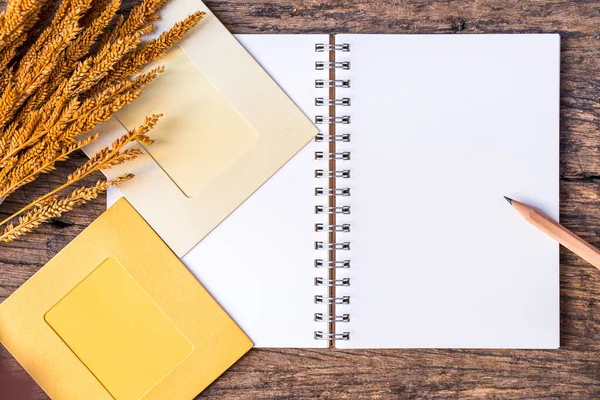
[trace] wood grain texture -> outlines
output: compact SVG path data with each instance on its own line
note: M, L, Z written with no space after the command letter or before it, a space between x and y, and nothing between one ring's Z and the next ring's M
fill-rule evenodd
M563 249L561 253L561 349L557 351L437 350L368 350L354 351L332 350L254 349L198 397L202 399L350 399L363 398L386 399L452 399L465 398L488 399L600 399L600 272ZM561 139L561 221L570 229L595 245L600 246L600 97L600 2L587 0L517 1L352 0L303 0L293 1L271 0L228 0L205 2L233 33L475 33L560 32L562 39ZM104 210L103 198L43 228L23 241L0 246L0 300L7 297ZM84 156L78 156L64 165L57 173L42 179L11 198L0 209L0 213L6 214L46 189L51 181L68 172ZM0 350L0 359L19 369L4 350ZM40 398L47 398L37 389Z

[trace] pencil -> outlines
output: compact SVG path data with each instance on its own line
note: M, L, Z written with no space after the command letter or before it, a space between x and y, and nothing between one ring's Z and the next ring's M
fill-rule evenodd
M507 201L514 208L530 223L557 241L565 247L600 270L600 250L585 241L574 233L558 223L552 220L534 208L522 203L504 196Z

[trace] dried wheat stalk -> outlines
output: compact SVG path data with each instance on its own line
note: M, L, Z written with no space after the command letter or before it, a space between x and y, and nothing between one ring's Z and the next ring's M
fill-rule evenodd
M19 218L17 226L8 223L0 237L0 241L5 242L10 242L17 239L36 228L42 223L54 218L60 217L64 213L80 205L84 204L88 201L97 198L99 194L104 192L112 185L118 185L128 180L133 178L133 174L125 174L113 180L108 180L98 181L94 186L88 187L80 187L67 196L60 198L53 196L42 202L38 202L33 210L28 212Z
M159 67L145 74L135 76L149 63L158 59L203 18L204 12L194 13L154 40L144 41L143 37L153 30L153 24L158 18L158 13L168 0L143 0L125 16L118 14L122 0L61 0L49 23L43 26L40 21L54 6L55 0L11 0L0 18L0 200L5 198L42 175L55 169L56 163L67 159L69 155L97 139L97 134L83 140L79 138L110 118L118 110L137 99L145 87L164 70ZM135 141L149 144L153 141L146 135L161 116L154 115L146 120L140 127L129 132L108 148L102 150L70 175L64 184L44 195L0 223L0 227L6 225L0 241L11 241L29 232L42 222L55 217L95 197L109 186L130 179L130 175L114 181L101 181L96 186L76 189L67 198L58 198L59 193L93 172L129 161L141 155L140 150L123 148L130 142ZM17 225L9 222L18 217L19 221Z

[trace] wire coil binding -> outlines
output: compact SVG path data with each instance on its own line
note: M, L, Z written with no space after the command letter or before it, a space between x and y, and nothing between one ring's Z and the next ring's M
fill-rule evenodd
M344 206L328 207L320 205L316 205L318 206L315 206L315 214L350 214L351 210L350 206Z
M322 313L315 313L314 318L315 322L350 322L350 315L348 314L336 315L326 315Z
M330 333L319 331L315 331L314 334L314 338L317 340L325 340L329 341L340 340L350 340L350 334L349 332L337 333Z
M350 142L351 138L350 134L332 135L325 135L320 133L316 135L315 141L318 142Z
M351 156L351 152L345 151L343 152L326 153L322 152L315 152L315 159L318 160L350 160Z
M336 51L349 52L350 50L350 45L346 43L344 44L327 44L319 43L315 45L315 51L318 52L323 52Z
M350 280L349 278L337 279L326 279L318 277L316 278L315 279L315 286L350 286Z
M322 259L316 259L315 258L314 263L315 268L341 269L345 269L350 268L351 261L349 260L344 260L326 261Z
M315 117L315 123L318 124L350 124L350 116L342 116L326 117L319 115Z
M318 170L315 170L315 177L318 178L350 178L350 170L338 170L328 171L320 169L316 169Z
M321 97L317 97L316 99L315 97L315 105L318 106L350 106L351 103L350 98L332 99L325 98Z
M315 178L328 179L329 185L316 186L314 194L330 199L323 204L315 206L315 214L330 216L327 222L315 223L315 232L322 232L328 234L328 240L314 241L315 250L327 251L329 259L315 258L314 267L327 273L315 278L314 286L328 288L328 295L316 295L313 302L328 306L328 313L314 313L314 321L328 324L329 328L315 331L313 337L317 340L337 341L350 339L350 332L336 332L335 324L350 323L350 314L344 313L337 315L336 306L350 305L350 296L336 296L335 287L347 287L351 285L350 278L336 276L335 271L350 268L352 262L348 259L338 260L331 254L350 250L351 242L335 240L337 233L343 234L351 231L351 223L337 223L335 216L351 214L350 205L336 204L336 198L343 199L351 195L351 189L347 187L337 187L333 184L338 179L350 179L350 169L333 167L338 163L344 163L351 159L351 151L334 151L335 146L326 151L315 151L315 160L327 161L329 168L315 169ZM329 97L315 97L315 106L324 107L351 106L350 97L335 97L336 90L350 88L351 84L350 79L335 79L333 70L351 70L351 61L331 59L315 61L315 70L330 70L330 79L315 79L315 88L329 90ZM315 117L315 124L330 126L351 124L350 115L334 116L321 115ZM319 133L314 140L319 143L347 143L351 141L350 133L330 134ZM317 43L314 50L319 53L342 52L350 52L350 43L335 44Z
M315 195L317 196L321 196L325 195L330 196L350 196L350 188L332 188L326 189L321 187L317 187L316 189L315 187Z
M316 241L315 244L315 249L318 250L324 250L322 249L331 250L350 250L350 242L330 242Z
M329 297L320 295L316 295L314 299L315 303L318 304L350 304L350 296L334 297Z
M317 70L332 69L338 69L349 70L350 68L350 63L349 61L337 62L328 62L319 61L315 62L315 69Z
M350 232L350 224L334 224L332 225L328 224L318 223L316 224L315 225L315 231L318 232Z
M350 80L327 80L317 79L319 80L315 80L315 87L318 88L350 88Z

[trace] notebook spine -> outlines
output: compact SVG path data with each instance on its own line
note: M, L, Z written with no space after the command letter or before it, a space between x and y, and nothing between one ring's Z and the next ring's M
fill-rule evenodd
M314 303L326 306L326 312L314 314L314 322L323 323L323 327L314 332L314 339L328 341L332 344L339 340L350 340L350 333L338 326L350 322L350 314L337 312L339 306L350 304L350 296L337 296L335 288L351 286L350 278L339 277L337 272L351 267L351 261L343 256L344 252L348 251L351 245L350 241L337 241L337 234L351 232L351 223L337 223L338 216L351 214L351 207L343 202L351 195L351 190L345 184L351 175L350 169L345 167L351 156L351 151L337 151L337 144L351 142L350 133L337 132L351 123L350 115L337 115L337 108L351 105L350 97L337 97L336 91L350 87L351 83L349 79L336 79L336 70L351 70L350 61L336 61L336 54L350 52L350 45L346 43L336 44L332 43L317 43L314 50L329 59L315 61L315 70L329 70L328 79L315 79L315 88L323 90L324 94L315 98L315 106L324 111L315 117L315 124L323 126L327 133L320 133L315 140L327 144L327 151L317 151L314 155L316 161L326 162L327 167L317 168L313 174L319 181L314 193L320 202L315 207L315 214L327 215L327 223L319 222L314 225L315 232L322 232L326 240L316 240L313 247L325 255L314 260L314 267L320 271L314 282L314 286L327 288L327 295L315 295Z

